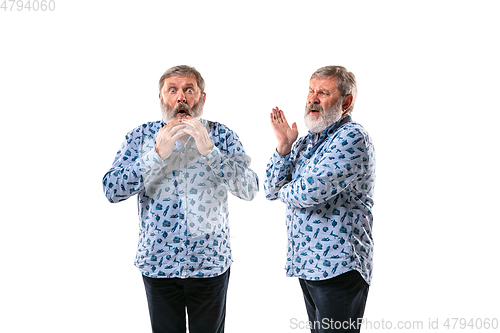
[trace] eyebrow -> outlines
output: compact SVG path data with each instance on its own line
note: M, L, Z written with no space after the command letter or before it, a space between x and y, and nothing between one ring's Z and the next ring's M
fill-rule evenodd
M325 92L330 94L333 92L330 92L330 91L323 88L320 88L316 90L318 93L321 92ZM309 86L309 90L316 91L310 87Z
M192 83L187 83L183 86L187 88L191 87L193 87L196 86ZM169 83L167 87L169 88L173 87L176 88L177 86L177 84L175 83Z

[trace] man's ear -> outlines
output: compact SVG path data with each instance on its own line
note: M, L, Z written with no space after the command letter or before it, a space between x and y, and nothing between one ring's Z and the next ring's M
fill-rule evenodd
M206 94L204 91L203 96L203 102L205 103L206 98Z
M345 97L342 104L342 116L344 116L348 113L347 111L351 106L353 100L353 96L350 94Z

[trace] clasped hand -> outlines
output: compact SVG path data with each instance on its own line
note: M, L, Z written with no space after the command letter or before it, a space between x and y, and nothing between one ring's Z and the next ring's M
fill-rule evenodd
M177 140L187 135L191 135L195 141L198 150L203 156L207 156L212 150L213 146L205 126L197 119L188 116L185 118L180 118L172 121L162 128L159 131L156 138L156 144L155 149L160 157L165 160L170 156Z

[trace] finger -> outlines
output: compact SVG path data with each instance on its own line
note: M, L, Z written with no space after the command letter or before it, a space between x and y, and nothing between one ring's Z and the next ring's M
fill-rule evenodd
M287 124L287 121L283 111L280 110L279 113L279 121L282 123Z
M280 124L281 122L281 116L280 118L279 113L275 113L274 115L273 113L273 122L276 124Z
M276 123L280 123L281 121L281 116L280 114L281 110L277 107L273 109L273 116L274 120Z
M189 125L190 127L195 128L200 128L200 126L204 128L205 128L198 119L188 116L187 117L181 120L183 124Z
M174 133L180 129L179 126L186 126L180 123L170 123L158 130L158 135L161 135L166 136Z
M270 118L271 116L271 122L277 124L279 123L279 118L276 112L272 112L274 113L271 113Z
M181 123L179 119L174 119L176 120L173 120L164 126L164 128L166 127L168 128L180 123Z
M174 124L170 125L172 126L166 127L165 126L164 131L167 133L174 133L179 130L185 127L186 125L182 123L178 123Z
M188 135L192 136L196 141L197 136L196 132L187 128L186 128L182 130L182 133L184 133L184 135Z
M194 137L204 136L208 136L208 132L207 129L198 119L190 117L189 119L187 118L182 122L189 127L186 128L187 131L191 131L188 133Z
M270 113L270 119L272 123L276 123L277 121L277 116L276 111L277 110L273 109L273 112Z
M187 127L182 130L185 134L189 134L190 135L197 140L204 137L208 136L208 133L204 127L200 128L202 129L191 127Z
M174 137L178 132L183 130L186 126L183 124L178 124L180 125L176 125L169 128L166 128L163 132L159 133L162 136L166 139L170 139Z
M183 136L184 136L189 133L184 132L184 128L183 130L181 130L175 134L170 138L175 141L176 141Z

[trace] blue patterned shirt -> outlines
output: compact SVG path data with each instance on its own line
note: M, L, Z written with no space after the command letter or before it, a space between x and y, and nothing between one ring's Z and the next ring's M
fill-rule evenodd
M138 245L135 264L144 275L151 277L207 278L222 274L228 269L232 262L228 221L228 191L243 200L252 200L258 191L258 176L249 168L250 162L237 135L223 124L201 119L202 124L206 127L214 146L213 150L205 157L198 152L194 139L190 136L184 147L178 140L172 153L167 159L162 160L155 150L156 136L160 128L165 124L161 121L150 122L136 128L127 134L121 148L117 153L111 168L103 177L103 189L108 200L114 204L137 194L140 224Z
M334 277L351 270L358 270L370 285L373 266L372 210L375 175L375 162L374 147L368 134L361 125L351 121L351 117L347 115L336 123L323 131L314 142L315 134L310 132L295 143L290 154L284 157L275 152L267 166L266 180L264 186L267 199L272 200L279 199L287 204L286 223L287 221L288 245L286 271L288 276L294 276L309 280L322 280Z

